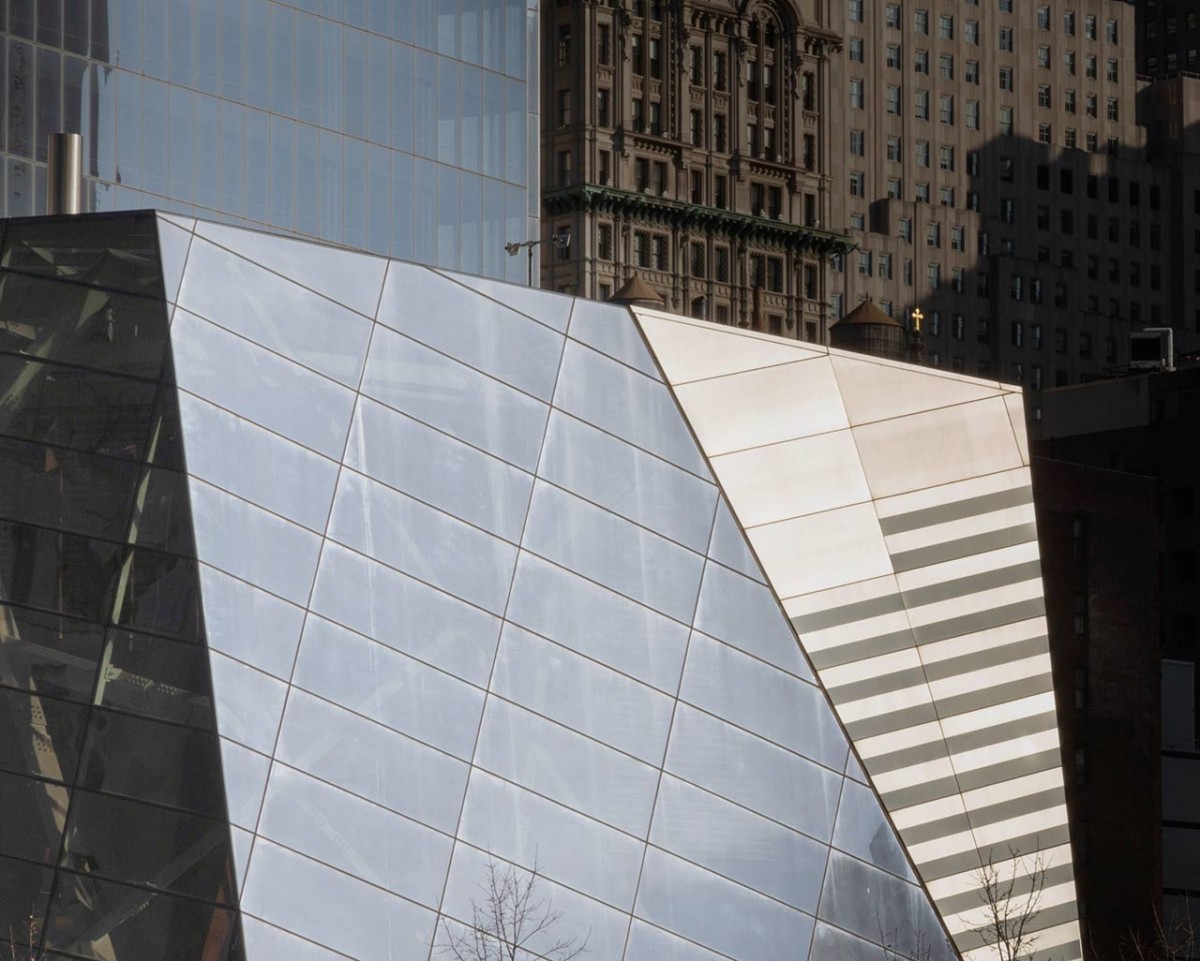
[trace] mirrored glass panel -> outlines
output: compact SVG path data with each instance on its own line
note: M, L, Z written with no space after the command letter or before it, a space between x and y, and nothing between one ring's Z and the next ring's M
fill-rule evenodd
M362 386L362 392L431 426L444 431L529 471L535 468L549 409L537 400L399 334L378 328L372 342Z
M179 306L352 388L358 383L372 325L366 318L198 237L193 241L178 300Z
M122 540L126 535L140 468L128 460L91 455L29 442L0 437L0 517L109 540Z
M162 301L128 294L0 270L0 350L86 367L156 379L160 370L166 345L165 307Z
M820 917L865 939L884 941L906 956L913 957L920 953L938 961L955 957L955 952L948 944L944 933L922 889L835 850L831 855L825 878ZM874 896L868 899L862 898L862 890L870 890Z
M186 443L188 473L318 532L324 530L328 517L338 470L337 463L289 441L278 434L261 428L191 394L180 393L179 410Z
M445 276L559 331L567 330L569 316L576 301L571 297L539 289L516 285L512 283L503 284L480 277L444 271L438 271ZM484 97L489 99L493 91L488 90L485 85Z
M758 961L763 958L788 957L805 961L814 921L811 917L652 847L647 852L635 912L643 918L740 961Z
M70 230L64 230L61 221L35 220L11 222L7 225L0 265L25 273L157 298L163 297L162 279L159 267L154 216L139 212L124 214L108 214L102 217L78 217L72 221Z
M63 785L0 772L0 798L4 799L4 816L0 821L0 855L36 862L53 863L59 849L62 835L62 814L67 808L71 799L67 789Z
M557 488L539 482L535 487L523 544L527 549L681 620L690 620L695 610L703 557Z
M157 220L157 230L162 262L162 270L165 298L170 302L174 302L177 296L186 262L188 250L192 241L191 233L160 216Z
M671 716L672 700L657 691L515 627L506 624L493 676L492 689L506 698L655 765L660 765Z
M174 641L111 627L107 634L104 652L104 670L95 691L95 702L125 711L210 730L216 730L207 653L202 645Z
M710 474L674 400L665 386L574 341L567 341L554 404L602 429L615 434L704 478L709 478Z
M533 713L497 698L488 701L473 764L576 810L638 836L646 835L659 777L657 770Z
M73 793L60 864L80 873L178 893L230 906L235 903L229 830L227 823L124 798L116 798L78 789Z
M700 552L704 552L710 536L716 487L696 477L557 410L551 415L538 475L580 496Z
M515 543L519 540L533 481L532 475L365 397L360 396L344 461L351 467L424 502Z
M438 905L451 853L453 839L283 765L273 767L258 834L372 884L434 909Z
M299 691L294 691L289 699L276 757L290 765L442 831L454 831L466 784L468 765L384 727ZM389 758L387 765L378 763L379 758Z
M748 544L724 497L721 497L717 512L711 540L708 551L710 558L760 582L764 581L763 575L751 552Z
M469 761L473 750L483 708L484 692L448 674L312 614L307 623L292 682L309 691L400 732Z
M219 650L276 676L287 677L291 672L304 618L304 609L206 565L200 564L199 571L205 614L205 628L208 645L212 650Z
M570 337L583 342L609 356L641 371L657 380L661 380L661 375L630 313L625 307L577 298L575 304L568 333Z
M207 484L193 478L190 487L198 556L208 563L296 603L305 603L309 597L320 549L319 536Z
M651 837L653 843L722 875L809 913L815 913L822 880L816 866L824 864L827 846L667 775L660 784Z
M433 938L434 913L398 896L265 841L259 841L251 861L241 907L248 913L353 957L395 959L399 961L426 961ZM373 919L371 924L361 923L364 917Z
M287 690L285 683L265 673L213 651L210 656L213 693L222 736L246 745L263 753L270 753L274 747Z
M217 755L217 738L214 733L144 718L133 717L105 709L93 708L77 782L80 786L93 790L162 804L216 819L225 818L225 800L223 788L214 776L214 761ZM156 764L146 764L146 757L156 758Z
M341 475L327 536L441 589L498 614L503 612L516 559L516 547L350 470Z
M94 689L104 629L96 624L59 615L0 603L0 681L6 685L87 703Z
M833 841L835 847L893 873L914 881L914 877L907 858L893 829L885 818L879 802L871 789L848 779L844 784Z
M477 770L472 773L459 830L460 837L479 848L532 869L536 865L542 874L615 906L628 910L632 903L643 847L637 840L500 779Z
M61 782L71 780L77 764L86 721L86 709L83 705L59 700L30 692L0 687L0 711L15 733L12 737L0 738L0 769L19 774L26 774Z
M179 386L256 423L333 458L341 458L353 405L353 394L345 388L283 358L177 308L172 325L172 351Z
M390 266L378 315L378 321L526 392L548 401L552 395L564 338L556 332L426 268L393 262ZM438 316L438 323L430 323L431 316Z
M147 895L146 889L101 880L91 875L62 872L48 913L45 945L82 957L100 959L120 953L142 956L179 958L201 956L205 950L212 951L216 957L223 957L236 935L236 916L230 910L160 892Z
M561 915L551 928L530 939L529 948L534 951L546 951L559 942L572 941L576 948L586 940L587 953L606 958L621 957L629 923L629 915L539 875L534 890L552 907L552 913ZM444 915L469 922L472 916L472 902L478 902L481 885L487 884L492 870L498 879L510 878L519 885L525 884L530 876L529 872L473 847L461 843L456 845L442 908Z
M5 384L9 405L0 411L0 431L6 435L26 439L56 451L68 448L132 460L144 459L147 452L147 424L153 411L158 388L152 382L34 360L24 356L0 353L0 380Z
M478 685L486 686L500 630L500 619L338 545L326 543L310 607L314 611L401 651Z
M671 773L820 840L829 840L843 776L682 704L676 712L666 766Z
M388 262L382 258L204 221L199 221L196 228L197 234L249 261L303 285L368 317L374 317Z
M511 621L668 692L677 692L687 638L687 628L681 623L522 550L506 618Z
M771 590L720 566L707 565L695 620L696 628L807 680L814 680L794 633Z
M842 769L848 750L846 740L824 695L818 688L698 633L692 634L681 694L683 699L713 714L836 770Z
M41 925L31 926L29 918L43 919L49 901L54 873L52 867L0 856L0 921L6 936L0 943L3 947L35 945L40 935ZM27 955L18 949L15 956L21 961L25 961Z

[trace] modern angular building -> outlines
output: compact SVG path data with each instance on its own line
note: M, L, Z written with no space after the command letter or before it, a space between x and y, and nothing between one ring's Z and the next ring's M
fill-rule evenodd
M319 3L314 0L18 0L0 9L0 107L0 217L44 213L47 138L61 130L85 136L86 210L103 211L149 207L247 225L493 277L525 278L525 260L505 257L504 244L538 236L538 29L536 0L351 0Z
M586 940L588 956L606 961L988 959L998 955L988 917L989 870L1020 906L1031 883L1041 893L1023 917L1038 960L1081 957L1021 394L1002 385L642 310L633 311L177 216L145 213L6 221L0 246L0 913L6 959L429 959L473 918L490 865L520 878L536 868L538 897L557 918L547 938Z

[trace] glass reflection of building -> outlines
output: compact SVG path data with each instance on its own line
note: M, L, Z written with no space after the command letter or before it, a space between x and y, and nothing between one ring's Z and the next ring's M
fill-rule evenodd
M52 961L429 960L456 925L471 924L490 863L521 877L536 867L540 894L560 919L552 938L587 937L589 955L605 961L951 961L992 957L978 899L978 867L997 850L1023 852L1003 868L1025 875L1034 852L1053 867L1033 929L1048 957L1079 958L1079 938L1019 395L1001 386L634 308L622 308L187 218L141 212L5 222L0 240L0 798L0 957ZM767 410L762 395L802 401Z
M504 243L538 236L537 130L537 0L36 0L15 0L0 11L4 122L0 130L0 215L19 216L44 212L47 135L62 130L84 134L87 210L102 211L153 207L276 231L518 282L525 276L523 259L505 257Z

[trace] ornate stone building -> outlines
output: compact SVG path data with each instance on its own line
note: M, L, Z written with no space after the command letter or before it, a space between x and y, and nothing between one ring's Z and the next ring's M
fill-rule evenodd
M840 48L840 37L830 29L830 0L710 0L706 2L642 0L556 0L543 6L543 44L547 57L542 79L543 287L606 300L636 273L662 294L667 310L810 341L824 341L829 323L826 269L830 256L847 249L846 237L828 229L833 184L828 130L831 58Z

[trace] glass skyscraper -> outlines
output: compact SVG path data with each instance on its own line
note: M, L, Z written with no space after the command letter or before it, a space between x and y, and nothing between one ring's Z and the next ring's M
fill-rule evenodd
M47 135L63 129L85 136L86 209L98 211L152 207L286 233L492 277L525 278L525 258L507 258L503 244L538 236L537 0L12 0L0 7L4 76L0 138L3 215L16 216L43 212Z

